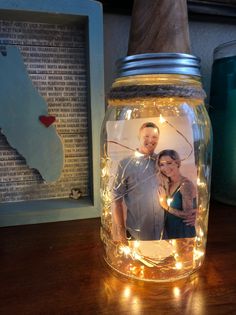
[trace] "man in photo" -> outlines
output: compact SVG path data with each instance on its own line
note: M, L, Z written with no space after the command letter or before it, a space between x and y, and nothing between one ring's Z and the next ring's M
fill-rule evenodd
M139 147L132 156L124 159L119 163L113 189L113 197L114 199L112 212L113 226L113 237L115 241L119 241L127 244L127 239L150 240L159 240L163 231L164 225L164 212L157 197L158 186L158 180L156 166L156 162L157 154L154 152L158 144L160 134L158 126L152 122L146 122L140 127L139 134Z

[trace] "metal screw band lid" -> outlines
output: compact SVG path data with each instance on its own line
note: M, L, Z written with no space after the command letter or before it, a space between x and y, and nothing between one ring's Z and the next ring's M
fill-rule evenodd
M148 74L177 74L197 76L201 77L200 70L200 58L189 54L179 53L148 53L146 54L141 54L128 56L117 61L117 73L118 77L137 75Z

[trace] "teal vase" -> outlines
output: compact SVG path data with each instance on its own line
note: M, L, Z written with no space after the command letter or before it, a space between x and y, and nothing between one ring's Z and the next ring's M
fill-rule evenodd
M216 200L227 204L236 205L236 41L232 41L218 46L214 51L214 60L212 68L211 88L210 99L210 108L209 112L213 129L213 155L212 178L212 197Z

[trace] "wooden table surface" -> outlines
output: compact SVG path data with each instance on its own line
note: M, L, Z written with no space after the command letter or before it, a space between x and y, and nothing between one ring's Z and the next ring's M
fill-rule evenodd
M110 270L103 261L99 232L100 219L93 219L2 228L0 228L0 314L8 315L47 314L146 314L174 315L179 314L201 315L236 314L236 207L228 206L212 201L210 213L208 241L206 258L204 264L200 270L189 278L171 283L151 283L128 279Z

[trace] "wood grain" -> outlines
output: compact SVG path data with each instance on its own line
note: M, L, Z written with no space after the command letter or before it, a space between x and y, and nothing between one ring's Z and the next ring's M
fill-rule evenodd
M209 229L207 253L204 265L200 270L189 278L177 282L161 284L130 280L115 273L104 262L102 256L102 247L99 237L100 219L91 219L32 225L3 228L0 229L0 277L1 281L0 300L0 314L7 315L41 315L54 314L67 315L126 314L161 314L169 315L188 314L213 315L236 314L236 235L235 231L236 219L236 208L212 202L210 212Z
M190 51L189 37L188 20L186 0L180 0L176 1L170 0L135 0L134 2L131 21L131 25L129 41L128 54L129 55L144 53L163 52L174 52L189 53Z

